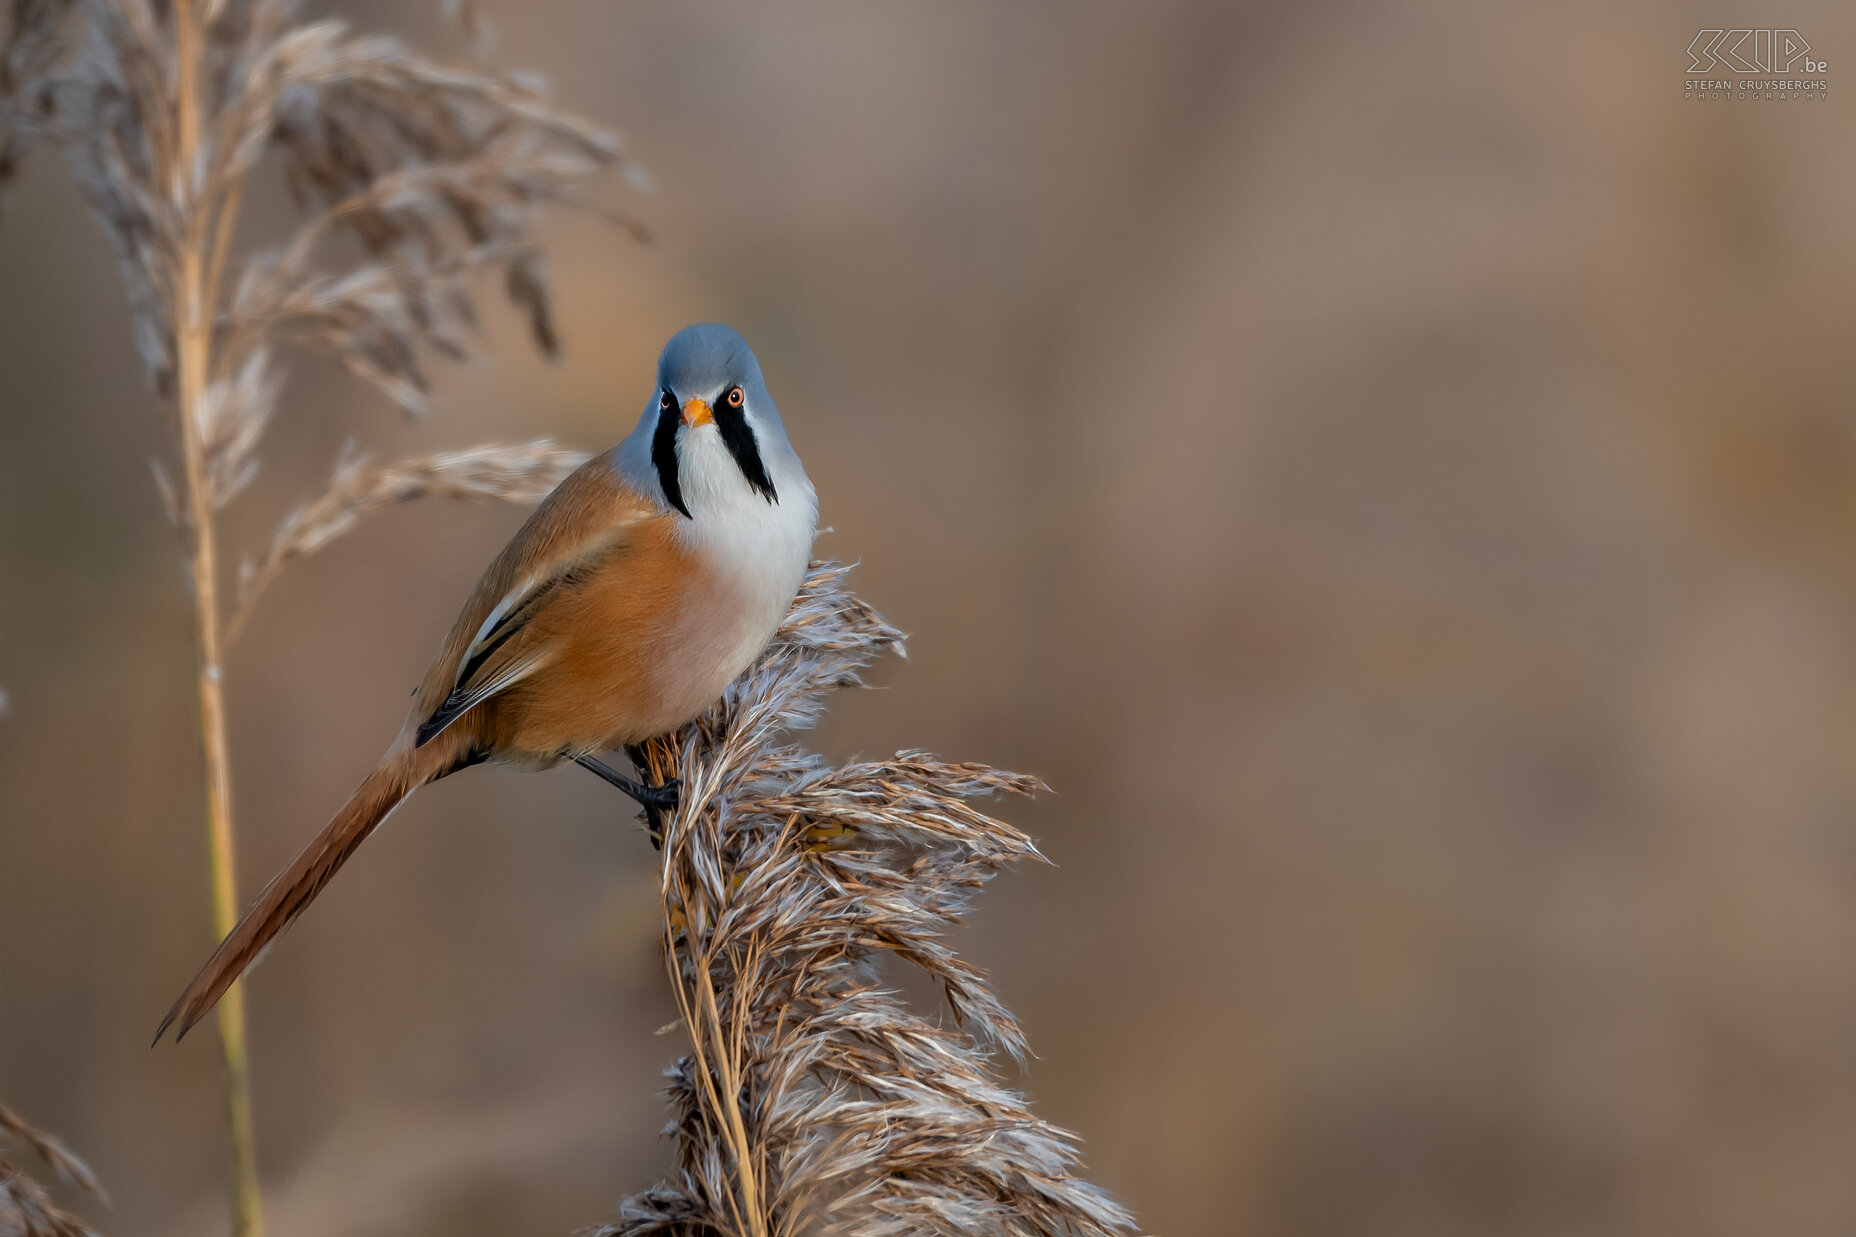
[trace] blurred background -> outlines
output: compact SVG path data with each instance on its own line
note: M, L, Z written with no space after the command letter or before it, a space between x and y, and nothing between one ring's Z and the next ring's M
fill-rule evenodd
M542 364L506 312L488 318L494 363L441 376L442 413L412 425L359 385L305 359L228 532L251 553L353 439L380 458L545 434L593 451L624 436L648 398L656 349L687 321L726 319L752 340L823 501L821 554L862 560L860 590L914 638L880 690L841 700L817 741L834 756L914 746L1044 774L1058 793L1010 810L1055 861L989 888L964 945L1023 1016L1039 1057L1021 1079L1043 1114L1085 1136L1089 1172L1162 1235L1842 1234L1856 1227L1856 318L1854 11L1846 3L1737 0L1708 24L1796 27L1829 62L1836 99L1777 103L1683 101L1694 6L1077 0L1009 5L504 0L496 60L545 71L562 99L625 130L659 186L636 203L656 246L580 218L549 226L566 357ZM91 1158L115 1199L94 1221L118 1237L221 1232L223 1147L210 1031L150 1052L154 1023L210 947L189 630L178 556L147 467L166 434L135 359L110 253L53 158L36 154L0 218L0 880L0 1096ZM421 793L362 854L251 983L259 1144L274 1236L562 1233L600 1220L669 1165L658 1071L677 1050L650 916L653 856L630 806L585 773L475 770ZM433 505L398 510L290 572L266 595L229 664L242 880L252 892L323 823L392 737L431 649L521 510ZM466 41L424 3L345 10L460 58ZM253 203L255 240L287 218L281 191Z

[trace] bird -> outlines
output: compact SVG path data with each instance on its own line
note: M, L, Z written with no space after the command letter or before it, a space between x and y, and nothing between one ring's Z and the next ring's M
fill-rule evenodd
M154 1039L177 1023L177 1042L307 907L363 841L415 789L476 764L494 762L537 770L577 762L639 800L655 835L660 812L676 806L676 781L653 787L621 775L598 754L635 746L697 718L769 645L802 584L816 532L817 498L746 340L729 326L701 323L675 333L661 352L651 399L630 436L572 472L543 500L485 572L437 651L396 740L334 818L260 894L169 1010Z

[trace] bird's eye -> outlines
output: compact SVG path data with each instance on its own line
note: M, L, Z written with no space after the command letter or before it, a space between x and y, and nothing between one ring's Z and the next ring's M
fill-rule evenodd
M663 390L660 396L660 409L667 411L672 410L675 406L675 400L668 390Z
M743 391L738 387L731 387L725 397L727 405L733 408L740 408L744 400Z

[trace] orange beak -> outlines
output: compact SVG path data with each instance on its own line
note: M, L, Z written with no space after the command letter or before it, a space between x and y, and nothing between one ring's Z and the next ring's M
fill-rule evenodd
M707 402L701 399L692 398L683 405L680 418L685 426L694 427L712 423L713 418L711 409Z

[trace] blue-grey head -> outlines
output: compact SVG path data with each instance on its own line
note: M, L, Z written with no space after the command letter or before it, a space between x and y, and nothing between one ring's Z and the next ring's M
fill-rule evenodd
M737 508L749 500L777 507L784 503L815 504L811 486L791 446L752 349L735 330L719 323L688 326L670 339L660 357L653 396L636 430L621 448L621 467L639 481L650 478L666 505L691 520Z

